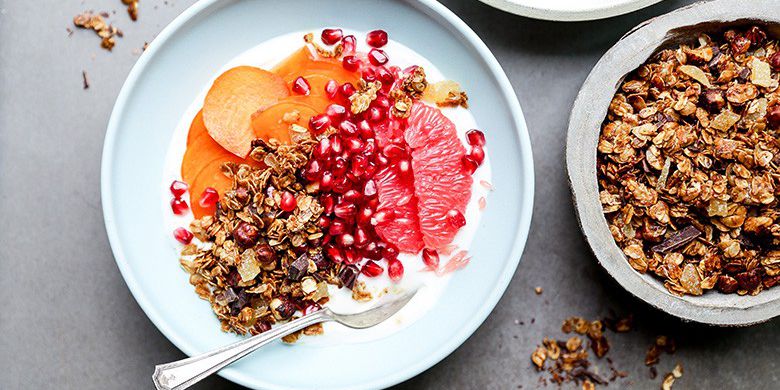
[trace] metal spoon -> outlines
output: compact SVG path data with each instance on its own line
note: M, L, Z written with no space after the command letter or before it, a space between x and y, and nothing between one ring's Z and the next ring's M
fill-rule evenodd
M392 300L360 313L350 314L341 314L332 312L328 307L284 324L272 328L271 330L204 354L156 366L152 378L157 390L180 390L185 389L274 340L314 324L323 322L334 321L351 328L360 329L374 326L386 320L397 312L408 303L418 290L414 290L405 293Z

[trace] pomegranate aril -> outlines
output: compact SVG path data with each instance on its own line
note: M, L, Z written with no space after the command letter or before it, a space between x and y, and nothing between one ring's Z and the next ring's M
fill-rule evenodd
M388 62L388 58L385 52L380 49L374 48L369 51L368 56L369 62L375 66L379 66L383 65Z
M314 147L313 154L314 158L320 159L323 158L327 158L330 152L330 140L327 138L322 138L319 142L315 148Z
M375 70L372 68L365 68L361 73L361 78L367 82L372 82L377 80L377 76Z
M365 141L365 145L364 148L362 152L365 156L370 158L371 157L376 153L376 149L377 149L375 140L371 138L370 138Z
M333 174L327 171L322 173L322 175L319 181L319 189L324 192L326 192L333 188L334 183Z
M318 218L317 222L317 226L318 226L322 229L327 229L329 228L331 224L331 220L327 217L323 215Z
M360 226L366 226L370 225L372 216L373 216L374 212L372 208L368 206L363 206L360 210L357 216L357 224Z
M332 135L330 138L331 149L334 154L336 155L340 154L343 150L342 138L336 135Z
M476 146L472 146L471 150L469 152L466 156L470 159L477 163L477 165L481 165L483 163L485 156L484 149L480 146L474 145Z
M334 99L338 93L339 87L338 83L334 80L329 80L326 84L324 88L326 95L329 99Z
M349 172L347 175L339 178L334 181L333 192L337 193L342 194L352 188L352 185L349 178Z
M349 71L353 72L358 70L360 66L360 61L356 56L350 55L349 56L345 56L342 60L342 64L343 68Z
M345 233L340 235L337 238L337 242L340 246L345 247L352 246L355 242L355 238L351 234Z
M360 247L368 243L370 239L369 233L361 227L357 227L355 230L354 235L354 244L359 247Z
M334 197L330 194L324 194L326 195L321 195L319 199L321 205L322 205L325 214L332 214L334 209L335 203Z
M382 249L382 257L387 260L392 260L396 259L399 255L399 250L395 245L387 243Z
M382 47L387 44L388 40L388 34L383 30L374 30L367 33L366 40L367 44L373 47L377 48Z
M325 114L319 114L311 117L309 121L309 128L316 133L320 133L327 129L331 124L331 119Z
M183 227L179 227L174 230L173 234L176 240L185 245L189 244L192 240L193 238L193 234L189 231Z
M410 161L406 159L401 159L403 160L398 161L397 166L399 172L404 175L410 174L412 169L411 167L411 163Z
M386 210L381 210L376 212L371 219L371 224L375 226L381 224L391 221L395 217L395 213L391 208Z
M299 76L293 81L292 90L296 93L302 95L309 95L310 91L310 86L308 82L305 78Z
M342 84L339 89L339 92L343 98L348 98L353 95L356 91L356 89L352 83L347 82L347 83Z
M344 262L344 255L342 251L338 248L331 244L326 247L326 248L325 252L328 258L335 263L340 263Z
M307 315L317 311L321 310L321 306L318 304L316 302L305 307L302 314Z
M357 262L361 260L361 258L355 250L349 249L344 249L344 263L349 264L356 264Z
M479 164L478 164L467 155L464 155L461 160L464 170L470 175L474 173L479 166Z
M186 214L189 208L189 207L185 200L177 198L171 200L171 204L172 212L176 215L182 215Z
M368 162L365 156L361 155L355 155L352 159L351 168L350 172L357 177L362 177L365 173Z
M343 47L343 53L346 55L354 54L356 49L356 39L354 35L348 35L343 37L342 43Z
M169 187L171 192L175 198L179 198L187 192L188 188L188 184L182 181L176 180L174 180Z
M466 134L469 144L473 146L484 146L486 141L485 142L485 137L482 131L475 129L471 129Z
M455 209L448 211L446 217L447 221L452 227L456 228L460 228L466 225L466 221L465 218L461 212Z
M363 247L361 252L364 257L373 260L382 260L382 251L381 247L374 242L370 242Z
M371 105L376 107L388 109L391 105L390 99L387 96L379 94L376 99L371 102Z
M297 201L294 194L288 191L284 191L281 196L280 207L283 211L288 212L292 212L297 206Z
M346 142L346 146L348 151L353 154L358 153L364 151L365 147L364 142L357 138L349 138Z
M335 206L334 210L334 214L339 218L344 219L351 219L356 215L357 211L357 207L353 203L345 202L341 202Z
M357 125L361 138L366 139L372 139L375 135L375 133L368 121L364 119L364 120L359 121Z
M319 179L322 170L320 162L318 160L312 159L308 164L304 172L304 176L306 180L311 181L315 181Z
M376 181L368 179L364 184L363 189L363 195L367 197L372 197L376 195L377 193Z
M344 120L346 121L342 121L339 125L339 128L345 135L354 136L358 134L358 128L356 124L348 120Z
M340 220L332 220L329 229L328 234L334 236L338 236L347 232L347 225L344 221Z
M382 121L385 117L385 112L383 109L376 107L369 107L366 113L368 121L374 123Z
M376 75L378 79L382 82L382 90L387 91L391 88L395 80L395 78L393 74L383 66L381 66L376 69Z
M357 204L358 203L362 200L363 196L360 192L354 189L350 189L343 194L342 199L345 201Z
M332 122L341 122L346 116L347 112L345 107L339 104L330 104L326 109L326 115L330 118Z
M327 28L323 30L321 34L321 41L327 45L332 45L338 42L342 39L343 35L343 30L338 28L334 29Z
M343 177L346 172L348 168L348 164L344 158L338 157L334 161L332 170L335 177Z
M426 248L422 252L422 257L424 264L432 270L438 269L439 264L440 260L438 252L434 250Z
M373 261L369 259L363 266L361 270L363 274L369 277L375 277L380 275L383 273L384 269L379 265Z
M199 205L205 208L210 207L215 205L219 199L219 195L216 189L212 187L207 187L203 191L199 200Z
M403 276L404 270L403 264L397 259L393 259L388 261L388 275L392 281L397 282L401 280Z

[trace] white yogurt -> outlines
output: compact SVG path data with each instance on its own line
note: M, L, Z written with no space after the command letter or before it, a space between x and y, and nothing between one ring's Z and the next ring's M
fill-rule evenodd
M377 278L360 277L375 298L369 302L358 302L352 299L350 290L329 286L331 297L328 305L332 310L343 313L363 311L378 304L389 295L417 287L421 290L401 311L387 321L370 329L354 330L332 323L324 324L325 334L321 336L301 338L299 342L311 345L334 345L365 342L385 337L411 324L424 315L436 302L439 296L444 293L451 275L437 276L431 272L421 272L425 267L419 255L401 254L399 258L405 267L404 277L400 283L393 283L385 273ZM172 231L177 227L187 227L193 218L191 214L176 216L171 211L169 185L174 180L181 180L181 163L186 147L186 140L190 124L202 106L205 96L213 81L212 79L194 99L175 129L167 154L162 179L160 200L165 220L166 231ZM241 65L249 65L267 69L271 69L301 47L305 32L294 32L264 42L234 58L215 73L214 78L229 69ZM468 250L478 225L481 214L479 207L479 198L488 198L489 191L481 182L491 182L491 175L489 153L484 160L473 176L472 196L467 206L465 216L468 223L458 233L453 242L460 249ZM418 53L395 41L391 41L383 48L391 59L390 64L405 68L412 65L419 65L423 67L430 83L447 79L435 66ZM460 139L466 144L465 131L478 127L474 118L468 110L461 108L442 108L443 112L456 126ZM364 42L365 33L345 31L358 37L358 51L367 52L370 48ZM171 237L172 258L177 259L182 246ZM441 255L441 267L446 264L450 256ZM191 204L188 193L187 202Z

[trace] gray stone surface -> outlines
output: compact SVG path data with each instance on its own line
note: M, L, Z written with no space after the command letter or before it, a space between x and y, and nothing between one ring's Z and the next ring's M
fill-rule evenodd
M119 88L137 56L132 53L193 1L141 1L140 22L131 24L118 0L46 1L0 0L0 218L0 389L149 389L153 364L184 357L156 329L133 300L114 263L103 227L99 189L100 156L106 124ZM490 317L460 349L428 371L398 387L404 389L539 388L539 383L527 357L544 335L559 336L560 321L572 314L595 318L612 311L636 314L636 331L610 337L615 365L630 374L618 387L657 389L661 379L650 380L642 361L647 347L657 334L672 334L678 338L679 350L674 356L662 356L659 372L668 372L677 361L683 364L686 372L675 388L780 389L777 356L780 334L777 320L745 329L721 329L682 323L642 304L617 286L594 261L578 230L566 182L563 152L569 110L580 85L601 54L634 25L648 18L691 2L670 0L636 13L604 21L564 24L535 21L497 11L473 0L444 2L483 38L506 70L518 94L530 129L537 173L537 200L528 245L514 280ZM96 36L81 30L68 37L72 16L85 9L118 11L112 19L126 32L111 54L100 49ZM196 388L209 389L236 388L230 382L213 377ZM88 72L92 88L82 91L81 70ZM533 294L535 285L545 288L542 295Z

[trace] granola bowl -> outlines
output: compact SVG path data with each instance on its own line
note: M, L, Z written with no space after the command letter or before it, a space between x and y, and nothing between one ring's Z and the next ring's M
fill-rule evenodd
M370 329L352 330L330 323L304 330L281 342L268 345L218 374L250 388L321 389L384 388L406 380L437 363L465 341L490 313L514 274L528 233L533 199L533 169L529 138L520 107L508 80L490 51L464 23L436 1L296 1L204 0L196 3L165 28L142 55L120 92L108 126L102 162L102 198L107 232L119 269L139 305L161 332L187 355L198 355L327 305L339 312L362 311L398 290L421 287L411 302L392 318Z
M745 326L766 321L780 314L780 288L776 287L778 275L777 225L777 124L775 120L777 80L775 57L780 29L780 3L770 0L752 1L719 0L691 5L648 21L631 30L601 58L585 82L573 106L568 131L566 163L575 207L583 233L600 264L621 286L650 305L685 320L720 326Z

